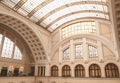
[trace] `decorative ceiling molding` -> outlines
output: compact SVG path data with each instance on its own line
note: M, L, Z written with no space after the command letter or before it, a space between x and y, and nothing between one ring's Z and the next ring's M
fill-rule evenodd
M27 0L20 0L13 8L13 10L17 11L20 7L21 9L22 4L23 6L26 1L27 3Z
M108 14L108 12L101 11L91 10L84 10L82 11L77 11L69 13L56 19L46 26L46 28L48 28L54 24L59 20L60 20L68 16L75 14L87 12L92 12L99 13Z
M45 1L40 4L29 13L28 15L29 19L32 15L33 17L34 12L35 13L43 7L52 2L52 0L47 0L49 1Z
M93 17L95 18L89 17L87 18L85 17L81 18L77 18L64 23L56 28L54 31L60 28L62 28L66 26L69 26L71 24L82 21L82 20L86 19L88 19L84 21L91 21L89 20L93 21L96 20L101 21L108 22L110 21L102 18Z
M40 23L45 19L51 15L59 11L68 7L82 4L93 4L104 5L108 6L107 5L105 2L93 1L77 1L79 2L75 2L67 4L66 4L55 9L51 11L42 17L38 22L39 23Z

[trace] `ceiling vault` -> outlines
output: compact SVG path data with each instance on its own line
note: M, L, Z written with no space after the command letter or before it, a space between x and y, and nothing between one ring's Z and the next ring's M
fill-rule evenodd
M77 11L69 13L56 19L46 26L46 28L48 28L59 20L71 15L80 13L89 12L94 12L99 13L108 14L108 12L99 11L93 10L84 10L82 11Z
M51 11L42 17L38 22L39 23L40 23L45 19L51 15L59 11L68 7L82 4L93 4L106 5L106 6L108 5L104 3L106 2L93 1L79 1L77 2L66 4L55 9Z
M51 32L53 32L57 28L65 23L67 23L72 20L79 18L83 19L84 18L89 18L93 19L94 18L106 20L110 21L109 10L109 1L111 0L0 0L0 4L1 3L6 6L10 8L16 12L27 18L32 21L36 24L43 27L41 27L41 28L45 29Z

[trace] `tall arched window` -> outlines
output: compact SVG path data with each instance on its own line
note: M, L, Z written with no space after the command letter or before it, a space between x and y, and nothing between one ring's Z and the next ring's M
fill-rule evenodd
M76 58L82 58L82 45L80 44L75 46L76 54Z
M2 51L2 57L8 58L12 58L12 56L13 48L14 44L9 38L5 37Z
M88 45L89 55L90 58L94 58L98 56L97 53L97 48L91 45Z
M1 52L1 57L8 58L17 59L18 60L22 60L22 54L19 48L15 43L15 41L14 43L15 39L13 39L13 42L10 38L3 36L6 34L2 35L4 34L0 34L0 46L1 50L2 54ZM17 42L18 41L16 41L16 42Z
M78 64L75 68L75 77L85 77L85 70L83 66L79 64L79 66Z
M96 64L92 64L89 68L89 76L92 77L101 77L101 72L100 67Z
M69 59L70 57L69 52L69 48L68 48L64 50L63 55L63 59Z
M58 76L58 67L54 65L54 66L51 67L51 76Z
M115 78L119 77L119 72L118 68L115 64L111 63L110 63L106 65L105 68L105 73L106 77L110 78L113 77L111 78Z
M71 75L71 71L70 66L66 65L65 64L62 68L62 76L65 77L70 77Z
M1 72L1 76L7 76L8 68L9 67L2 67Z

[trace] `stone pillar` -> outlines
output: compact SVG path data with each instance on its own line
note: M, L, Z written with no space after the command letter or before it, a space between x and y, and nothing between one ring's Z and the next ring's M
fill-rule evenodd
M101 65L101 77L105 77L105 70L104 65Z
M103 54L102 43L99 41L97 41L97 46L98 46L97 50L98 54L97 52L99 60L101 62L103 62Z
M59 47L59 62L61 65L63 57L62 47Z
M83 59L84 57L84 62L87 63L88 61L88 54L89 56L88 51L88 45L86 43L86 38L83 38L83 57L84 55Z
M35 76L38 76L38 65L35 65L35 74L34 72Z
M62 77L62 66L59 66L58 76L61 77Z
M89 77L89 66L86 66L85 69L85 77Z
M100 30L99 26L100 28L100 23L97 21L95 21L96 26L95 26L96 28L96 32L99 36L100 34Z
M74 45L73 44L73 40L70 40L70 51L69 49L70 53L69 51L70 55L70 63L74 63L75 53Z
M50 66L51 65L47 64L45 70L46 68L45 72L45 76L50 76Z
M71 77L75 77L74 67L71 67Z

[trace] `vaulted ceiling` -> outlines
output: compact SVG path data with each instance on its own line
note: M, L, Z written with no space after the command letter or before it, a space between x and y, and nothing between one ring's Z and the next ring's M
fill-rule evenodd
M20 14L29 19L35 23L41 26L47 30L50 30L48 31L52 32L60 26L64 24L65 23L69 22L76 19L83 18L95 18L107 20L110 20L109 13L109 0L1 0L1 3L9 7Z

